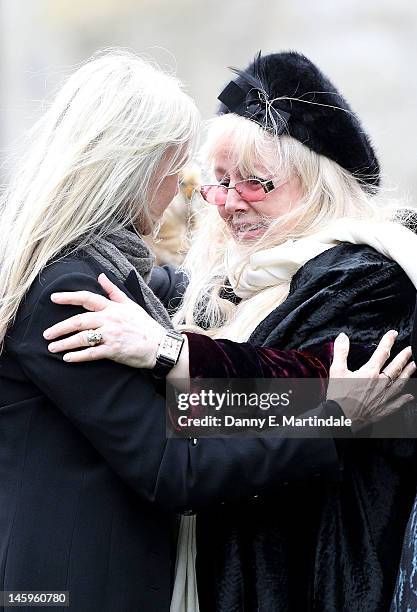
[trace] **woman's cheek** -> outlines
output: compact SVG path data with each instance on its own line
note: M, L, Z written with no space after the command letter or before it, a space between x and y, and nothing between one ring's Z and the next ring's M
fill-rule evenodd
M217 206L217 211L220 216L224 222L226 222L229 215L226 213L225 208L224 206Z

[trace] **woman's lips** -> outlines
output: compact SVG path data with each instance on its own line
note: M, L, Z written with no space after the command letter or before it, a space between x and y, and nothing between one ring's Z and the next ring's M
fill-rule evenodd
M232 232L234 238L238 240L244 240L253 239L258 237L265 233L267 226L264 222L246 222L244 223L234 224L230 224L230 228Z

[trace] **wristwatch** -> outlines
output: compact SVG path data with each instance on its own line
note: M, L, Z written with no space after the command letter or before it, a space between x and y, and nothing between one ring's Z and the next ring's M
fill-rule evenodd
M183 335L175 331L169 330L165 334L159 344L156 355L156 363L152 371L153 375L159 378L165 377L178 361L184 343L184 339Z

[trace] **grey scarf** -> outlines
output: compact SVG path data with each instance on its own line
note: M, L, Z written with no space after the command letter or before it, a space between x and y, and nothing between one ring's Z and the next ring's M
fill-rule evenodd
M119 227L104 238L100 238L84 250L114 275L123 283L132 270L136 272L149 315L167 329L172 329L172 325L165 309L148 285L155 258L141 238L135 233L126 228ZM182 516L180 527L175 574L175 585L170 608L170 612L198 612L199 608L195 568L196 546L196 516Z
M167 312L162 304L149 287L148 284L155 258L143 240L135 232L120 226L105 237L100 237L84 250L108 270L112 272L123 284L133 269L136 273L146 306L147 313L167 329L173 329Z

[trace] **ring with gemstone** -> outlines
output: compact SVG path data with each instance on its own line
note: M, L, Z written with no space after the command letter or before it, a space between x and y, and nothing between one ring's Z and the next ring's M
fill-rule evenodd
M89 346L93 347L98 345L103 341L103 337L102 333L96 330L87 330L87 341Z

